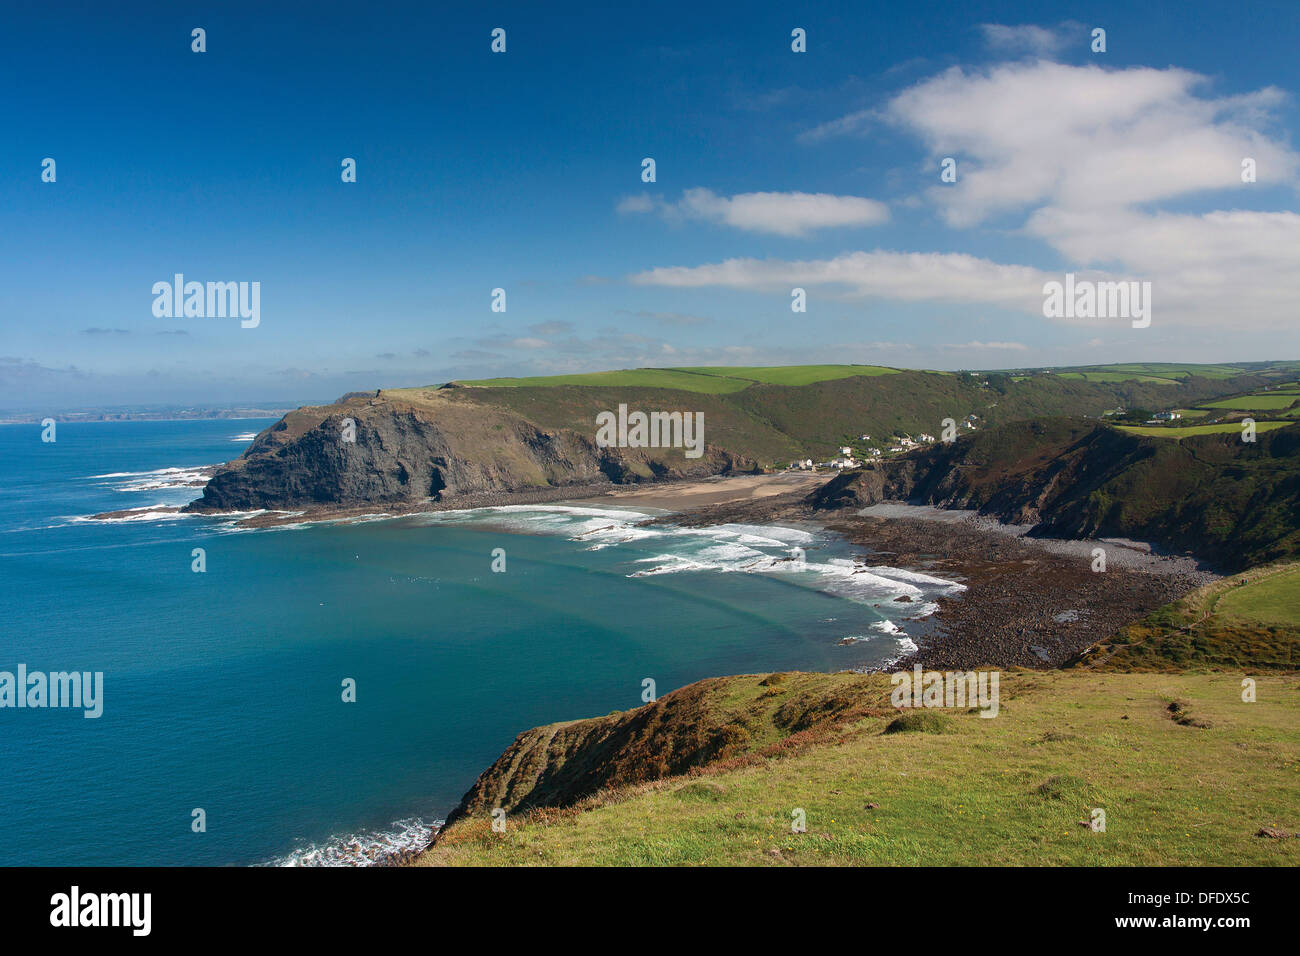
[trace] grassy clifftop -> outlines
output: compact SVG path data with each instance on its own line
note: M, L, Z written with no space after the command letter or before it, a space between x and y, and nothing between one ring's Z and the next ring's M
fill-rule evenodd
M757 679L725 677L698 681L646 706L600 718L565 722L527 730L478 780L447 821L483 814L499 807L512 813L545 807L566 808L605 790L683 774L699 766L728 764L735 766L822 740L845 722L889 712L888 695L875 680L855 674L777 674Z
M784 465L797 458L827 459L842 445L887 444L892 433L941 432L943 420L975 415L983 425L1054 416L1099 416L1117 406L1190 405L1275 382L1279 370L1244 369L1228 379L1194 375L1155 384L1141 376L1115 381L1073 379L1054 374L1007 375L906 371L870 366L798 366L783 368L708 368L650 369L353 393L330 405L298 409L262 433L240 458L218 469L192 511L396 506L525 492L535 494L583 485L717 475ZM625 405L632 411L702 414L704 448L688 459L683 447L623 448L597 444L597 416ZM681 435L664 444L682 445Z
M1300 863L1300 840L1256 836L1261 828L1299 831L1300 705L1294 675L1258 676L1258 702L1242 702L1239 676L1010 671L1002 674L1000 714L989 720L970 712L931 712L898 733L886 676L792 674L725 678L685 688L627 714L539 729L522 736L509 756L522 786L512 791L498 775L484 774L472 802L417 862L422 865L879 865L1222 865ZM643 752L644 757L587 794L551 786L567 774L552 733L603 741L608 754ZM699 750L695 726L723 728L734 720L746 734ZM504 832L493 832L489 811L497 804L508 808ZM654 754L698 754L691 764L654 763ZM1105 833L1086 827L1094 807L1106 810ZM792 832L793 813L803 809L808 831ZM679 724L669 716L676 707L696 716ZM633 766L664 770L639 779Z
M1084 652L1067 666L1096 670L1147 671L1175 671L1189 669L1293 670L1300 667L1300 562L1289 561L1258 568L1208 584L1132 624Z
M1255 371L1244 371L1230 379L1190 375L1180 381L1155 384L1136 377L1102 382L1058 376L960 375L943 372L899 370L870 366L794 366L774 369L736 368L641 369L522 379L500 379L458 383L462 387L383 390L381 400L440 408L447 402L496 408L524 418L542 429L592 433L596 413L625 403L631 408L699 411L705 415L707 441L732 453L767 464L784 464L797 457L824 457L865 433L882 440L892 433L940 432L943 419L978 415L981 421L993 424L1049 416L1097 416L1118 406L1163 407L1199 402L1271 381Z

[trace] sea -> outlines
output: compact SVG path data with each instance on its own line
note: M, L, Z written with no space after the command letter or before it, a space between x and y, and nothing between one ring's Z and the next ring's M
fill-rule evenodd
M39 425L0 425L0 673L102 673L101 715L87 718L86 709L0 706L0 865L366 865L393 861L421 847L478 776L524 729L627 709L704 677L741 673L882 668L913 650L940 597L961 591L959 583L896 568L818 528L727 525L700 529L642 523L665 512L589 501L281 525L247 530L232 516L187 516L159 510L198 498L203 468L237 457L272 419L59 423L52 443ZM91 515L127 509L130 516L96 521Z

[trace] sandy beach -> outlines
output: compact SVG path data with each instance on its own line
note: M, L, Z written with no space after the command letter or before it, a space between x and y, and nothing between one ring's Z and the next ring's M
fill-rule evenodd
M643 486L620 487L605 493L604 497L612 498L621 504L630 504L673 511L687 511L709 506L729 503L757 501L783 495L808 493L831 477L829 473L784 472L776 474L731 476L704 480L692 480Z
M754 501L793 494L800 497L828 479L829 473L814 474L796 472L765 475L743 475L620 486L607 482L521 491L459 496L445 500L364 505L350 507L328 506L290 510L231 513L221 512L189 512L194 514L241 515L236 523L239 527L258 528L313 521L344 521L355 519L514 505L580 503L589 505L595 501L612 501L618 504L678 512L727 503ZM154 505L89 515L89 520L129 520L147 515L177 514L184 510L178 507Z

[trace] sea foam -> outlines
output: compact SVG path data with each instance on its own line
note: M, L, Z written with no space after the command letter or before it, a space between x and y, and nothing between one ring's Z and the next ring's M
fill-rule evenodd
M345 867L390 865L407 861L427 847L444 821L428 822L417 817L394 822L388 829L332 837L325 841L296 849L285 855L272 860L264 865L288 867Z
M597 551L629 544L639 556L629 556L631 567L626 576L635 578L687 573L754 573L787 576L793 582L860 603L870 603L891 618L920 619L938 610L934 598L964 592L965 585L924 573L877 565L864 565L846 558L833 557L819 561L809 552L830 539L800 528L731 523L702 527L680 527L669 524L644 524L664 513L626 508L605 508L570 505L511 505L499 507L430 513L420 517L429 524L492 525L515 533L563 536Z

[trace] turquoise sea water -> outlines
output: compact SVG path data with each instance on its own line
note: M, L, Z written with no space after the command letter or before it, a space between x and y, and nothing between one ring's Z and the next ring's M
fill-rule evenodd
M55 444L41 443L39 426L0 426L0 671L103 671L103 716L86 720L79 710L0 708L0 864L231 864L350 861L423 840L486 766L525 728L640 705L644 679L652 678L660 695L699 678L721 674L881 665L905 653L931 598L954 589L943 582L882 567L814 529L798 528L645 529L635 524L648 513L581 503L246 531L224 518L178 517L146 512L134 520L95 522L84 517L105 510L185 503L199 492L183 485L189 469L234 458L269 420L60 424ZM206 573L192 572L193 548L206 551ZM195 807L206 811L206 833L190 829ZM346 678L356 680L356 703L341 700ZM505 573L490 569L497 548L505 549Z

